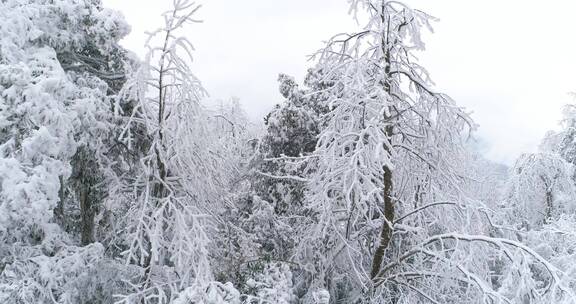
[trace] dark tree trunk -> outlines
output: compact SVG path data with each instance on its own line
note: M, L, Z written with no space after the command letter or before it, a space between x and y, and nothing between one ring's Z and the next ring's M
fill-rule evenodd
M388 166L384 166L384 187L383 191L384 205L384 219L382 225L379 241L379 244L374 254L371 270L371 279L375 278L380 270L386 249L388 248L392 237L393 224L395 213L393 198L393 179L392 172ZM392 134L392 126L388 126L386 129L386 133L390 135Z
M73 167L72 175L70 179L72 183L80 209L80 232L81 245L85 246L94 242L95 222L95 215L100 204L101 194L98 189L98 184L101 179L98 164L93 151L87 147L80 147L77 152L72 163Z
M94 242L94 237L93 239L94 231L94 209L90 189L92 185L82 185L84 186L80 190L79 196L81 213L81 243L83 246Z
M393 229L393 223L395 214L393 198L393 179L392 172L389 166L384 166L383 183L384 217L379 239L379 243L375 251L373 258L371 270L371 279L375 279L379 273L385 253L391 241ZM385 11L386 1L382 0L381 5L382 6L381 19L382 25L387 24L387 32L381 38L383 58L385 64L384 69L385 76L382 83L384 89L388 94L392 94L392 88L390 76L391 68L390 50L386 47L390 44L389 38L390 24ZM388 125L385 130L388 140L392 140L394 126ZM384 149L390 157L392 154L388 145L384 144Z
M549 189L546 193L546 210L544 222L545 224L549 224L550 223L553 216L553 195L551 191Z

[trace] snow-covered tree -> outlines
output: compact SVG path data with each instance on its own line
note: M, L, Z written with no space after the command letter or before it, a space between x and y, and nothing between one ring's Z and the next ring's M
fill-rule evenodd
M569 163L574 164L576 163L576 105L565 105L563 112L563 118L561 122L561 131L557 132L551 132L547 133L540 146L541 150L558 154Z
M516 254L508 254L506 264L524 261L526 265L541 264L549 268L549 275L538 291L540 299L569 298L571 294L555 268L521 243L485 236L489 226L481 207L462 190L467 179L463 163L466 159L464 144L467 134L474 126L468 115L447 96L434 91L428 74L415 58L415 51L425 49L420 35L423 27L430 29L431 16L397 1L364 1L351 1L351 11L361 20L366 19L365 26L357 33L335 35L317 55L318 65L328 77L335 76L335 83L322 92L328 95L329 112L315 150L314 172L309 181L308 207L310 211L309 224L301 226L300 234L305 236L299 247L299 261L312 276L309 289L328 288L332 301L377 303L388 301L399 303L440 302L474 303L511 301L517 299L498 291L499 286L492 283L491 264L499 256L512 250ZM523 278L531 276L528 272L521 274Z
M574 212L576 207L574 200L576 193L576 187L572 179L574 167L558 155L546 153L521 154L511 170L506 192L502 205L503 209L511 209L510 219L526 230L537 228L558 218L561 214Z
M432 91L427 72L415 61L413 49L423 49L424 45L420 39L421 26L428 26L433 17L394 1L352 1L353 12L368 15L368 21L360 33L338 35L330 39L326 47L318 52L318 64L322 69L338 75L335 84L328 89L330 110L326 126L320 135L316 153L319 157L318 168L310 184L312 208L319 211L318 236L329 242L328 247L334 246L335 253L355 235L367 235L367 240L360 248L344 249L352 260L365 260L356 267L365 267L370 263L370 270L357 269L353 275L357 283L376 279L381 268L384 255L392 240L393 222L397 214L420 207L418 200L401 202L409 197L398 197L399 190L394 189L394 183L402 183L402 176L394 176L394 172L409 172L413 169L423 172L418 183L418 173L412 172L415 181L408 186L416 190L416 197L433 192L430 188L441 183L447 188L454 183L453 156L464 136L461 132L465 126L471 124L467 115L446 96ZM374 232L374 225L380 225L379 238ZM366 257L372 257L372 261L366 264ZM443 180L431 180L441 176Z
M253 150L247 152L237 167L240 169L235 172L229 198L231 208L224 209L222 215L221 239L222 245L219 255L221 279L231 280L241 286L246 286L247 281L256 279L273 263L289 260L298 236L293 232L301 215L305 186L304 180L306 163L301 161L291 162L299 157L310 153L314 150L319 121L319 113L311 96L305 96L304 90L299 89L293 78L286 75L279 75L280 92L287 99L281 105L277 105L265 118L265 134L258 140L250 139L241 141L248 144ZM241 287L242 291L256 297L255 288ZM293 178L284 178L291 174Z
M575 237L576 186L574 182L575 106L566 107L562 131L547 135L541 153L523 154L511 170L482 158L467 140L475 126L467 113L445 94L439 94L415 55L424 49L423 31L431 29L432 16L394 0L349 0L353 16L364 25L358 32L333 36L315 56L316 63L300 85L289 75L279 74L279 89L284 100L264 118L264 130L252 123L236 97L209 110L201 104L206 92L190 68L194 49L184 34L200 6L187 0L172 0L173 9L163 14L164 26L149 34L146 57L141 61L117 44L130 30L119 13L103 8L101 0L0 0L0 303L250 304L409 303L547 303L576 304Z
M3 105L2 130L3 158L11 170L2 170L7 176L4 183L13 183L15 188L26 180L30 182L41 175L40 183L28 190L12 190L11 199L2 200L2 207L7 209L2 214L12 222L27 219L20 224L35 223L39 228L51 219L53 210L61 199L60 182L64 183L71 176L72 158L79 159L82 152L76 153L79 147L90 147L97 155L104 153L102 145L110 131L110 119L112 112L109 80L113 77L106 73L107 66L94 64L99 70L77 68L83 60L88 61L97 54L104 56L122 56L117 43L128 31L128 27L117 13L102 9L98 1L66 1L56 4L46 1L38 1L32 4L16 1L4 1L0 7L3 23L1 63ZM87 53L87 57L74 61L70 58L80 53ZM124 77L121 71L114 75L118 78ZM109 62L121 65L123 60ZM40 196L25 191L37 192ZM14 170L23 172L18 175Z
M218 193L226 183L220 172L219 158L212 150L214 143L206 129L210 119L199 102L205 93L200 83L189 68L193 47L187 39L179 34L187 24L197 22L192 15L201 7L184 0L175 0L173 9L163 14L165 23L163 27L151 33L147 44L149 52L135 76L129 79L124 95L137 101L130 119L121 136L126 146L139 149L133 146L135 138L145 136L149 142L142 154L136 176L126 176L117 204L129 206L125 216L125 232L124 239L126 249L123 253L127 262L140 266L143 272L133 280L134 290L121 299L126 303L137 301L144 303L169 303L175 300L182 291L209 283L212 278L208 254L213 220L211 216L219 202ZM131 133L134 125L144 126L145 134Z
M309 155L314 151L321 126L321 116L323 111L322 102L317 96L309 94L311 89L300 89L293 78L287 75L279 74L280 92L286 100L283 104L277 106L265 117L266 133L261 142L260 149L263 159L256 171L261 179L256 182L258 188L257 192L260 197L274 206L276 213L283 215L301 207L304 199L304 185L301 178L305 175L306 167L305 163L298 161L294 162L289 159L291 158ZM293 176L293 178L286 178L282 176Z
M107 186L114 175L109 169L118 159L117 149L113 149L116 127L122 112L115 95L125 80L127 71L134 62L118 42L130 29L119 13L103 8L100 1L23 1L9 0L0 3L0 155L0 300L7 303L78 303L110 299L117 286L118 279L103 278L102 269L110 269L112 262L104 259L104 248L98 242L82 248L95 240L97 225L96 216L105 199Z
M256 128L251 122L240 101L238 97L232 97L229 101L225 102L221 100L213 111L212 115L213 121L213 128L212 132L217 133L219 138L228 139L243 138L253 136Z

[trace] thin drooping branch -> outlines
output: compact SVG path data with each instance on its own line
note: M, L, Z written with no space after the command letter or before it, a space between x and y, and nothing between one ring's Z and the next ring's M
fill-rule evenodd
M458 204L454 202L451 202L445 201L443 202L436 202L425 205L417 208L402 216L394 221L394 224L400 223L405 219L428 208L436 206L447 205L452 205L457 206Z

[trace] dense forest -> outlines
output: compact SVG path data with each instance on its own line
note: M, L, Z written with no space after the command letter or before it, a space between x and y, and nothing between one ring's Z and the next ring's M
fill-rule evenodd
M566 105L561 131L547 133L537 153L525 153L510 167L485 159L474 144L477 126L467 110L436 88L415 54L424 50L423 34L432 30L435 17L394 0L350 0L350 12L359 22L357 31L328 37L323 48L315 51L303 82L280 72L277 86L284 100L258 122L248 118L238 98L208 106L204 88L191 67L194 51L187 29L199 25L200 5L184 0L173 0L172 10L160 15L165 26L149 34L146 57L140 58L118 44L131 30L121 13L104 8L100 0L0 0L0 303L243 304L510 303L576 304L576 106Z

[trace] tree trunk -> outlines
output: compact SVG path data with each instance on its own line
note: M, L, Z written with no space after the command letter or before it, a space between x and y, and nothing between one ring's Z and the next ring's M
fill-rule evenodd
M393 188L393 180L392 172L388 165L383 167L384 174L383 179L384 183L383 188L384 210L383 209L384 217L379 240L379 244L374 253L371 270L371 279L374 280L377 276L381 266L386 250L389 246L392 237L393 223L395 213L394 208L394 204L392 200ZM381 18L382 26L387 25L386 33L382 35L381 39L383 58L385 64L384 69L385 76L382 83L384 90L390 95L392 91L390 80L391 61L390 52L387 47L390 28L389 20L386 17L385 7L386 1L382 0L381 5ZM385 131L387 138L391 141L393 130L393 126L389 125L385 127ZM388 145L384 144L385 151L391 156L392 154Z
M71 177L80 209L80 233L81 245L84 246L94 242L95 216L99 202L98 203L99 196L96 188L99 178L99 174L98 165L94 155L94 151L87 147L83 146L78 149L73 161L73 172Z
M546 193L546 210L545 215L544 224L548 224L551 222L553 215L553 195L551 191L549 189Z
M371 270L371 279L375 279L379 271L380 271L385 252L391 242L393 228L392 226L395 214L393 198L392 199L393 191L393 179L392 172L388 166L384 166L384 187L383 191L384 205L384 219L382 225L379 242L379 244L374 254ZM385 132L391 136L393 127L388 125ZM387 146L384 147L388 150Z
M91 185L85 183L80 191L79 200L80 198L81 217L82 221L81 234L81 244L84 246L89 244L94 241L93 237L94 231L94 211L93 204L91 200L91 195L90 191Z

